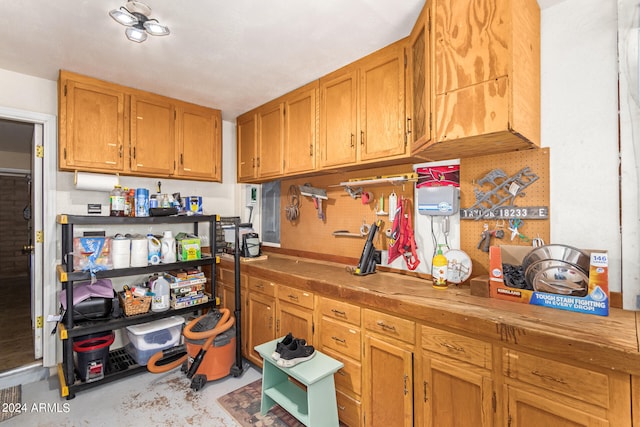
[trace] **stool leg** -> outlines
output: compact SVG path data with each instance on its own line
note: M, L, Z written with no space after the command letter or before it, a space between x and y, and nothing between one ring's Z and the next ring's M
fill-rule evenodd
M261 391L261 414L264 415L277 403L274 400L265 394L265 390L267 390L282 382L287 380L288 376L268 360L264 359L263 364L262 393Z
M339 423L338 418L338 414L335 385L333 375L329 375L307 387L307 393L309 417L309 427L338 427Z

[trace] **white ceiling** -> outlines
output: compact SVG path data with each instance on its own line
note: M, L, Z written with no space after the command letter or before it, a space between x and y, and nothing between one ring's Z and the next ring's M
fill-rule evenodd
M171 36L149 37L146 42L139 44L126 40L125 28L110 18L107 12L125 4L127 0L19 0L0 0L0 68L51 80L57 80L58 70L63 69L222 110L223 119L233 121L238 115L408 35L425 0L144 0L152 9L151 16L170 28ZM565 0L537 0L541 7L549 7ZM8 139L0 136L0 144Z

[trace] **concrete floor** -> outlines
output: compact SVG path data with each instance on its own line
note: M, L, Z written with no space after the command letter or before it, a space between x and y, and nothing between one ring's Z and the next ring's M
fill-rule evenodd
M245 361L243 374L237 378L229 376L219 380L209 382L198 392L191 390L189 381L179 368L163 374L143 373L78 393L74 399L70 400L60 397L59 384L56 376L22 385L22 413L2 423L2 427L19 426L111 426L198 426L235 427L239 425L217 404L217 398L260 378L262 372Z

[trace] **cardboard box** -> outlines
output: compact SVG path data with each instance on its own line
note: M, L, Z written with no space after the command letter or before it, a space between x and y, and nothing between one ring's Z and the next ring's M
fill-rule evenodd
M187 196L185 199L185 211L192 214L199 215L203 215L202 196Z
M201 259L201 252L200 239L196 236L190 234L184 233L179 233L176 237L177 249L177 257L178 261L185 261Z
M549 307L577 312L607 316L609 312L608 261L606 251L593 250L593 251L584 250L590 257L590 265L588 291L587 295L583 297L572 296L521 289L505 285L504 280L503 264L521 265L523 258L534 248L527 246L502 245L490 247L490 296L499 299Z

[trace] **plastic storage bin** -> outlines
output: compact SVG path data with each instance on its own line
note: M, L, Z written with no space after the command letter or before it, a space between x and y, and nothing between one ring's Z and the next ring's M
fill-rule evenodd
M130 342L124 346L126 350L139 365L146 365L150 357L157 352L166 349L173 347L179 343L184 322L184 318L177 316L170 317L146 323L126 327L128 337Z

